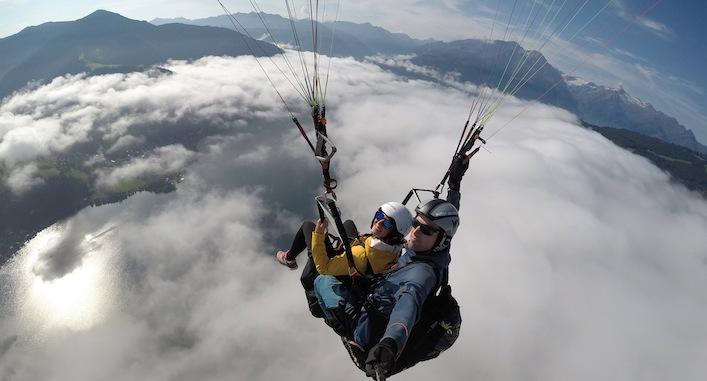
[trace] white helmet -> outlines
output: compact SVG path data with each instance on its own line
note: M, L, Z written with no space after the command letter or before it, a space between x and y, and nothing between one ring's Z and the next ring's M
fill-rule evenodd
M407 234L411 227L413 217L411 213L406 206L398 202L389 202L382 205L380 209L384 214L395 222L395 227L397 231L401 236L405 236Z

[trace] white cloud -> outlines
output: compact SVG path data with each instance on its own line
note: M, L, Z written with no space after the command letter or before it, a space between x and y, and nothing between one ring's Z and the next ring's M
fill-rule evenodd
M67 154L79 144L94 142L99 151L105 143L105 152L113 153L140 142L142 138L133 136L132 130L159 125L178 128L178 123L189 117L205 121L228 132L233 133L244 126L246 120L254 118L272 119L280 115L282 105L272 99L272 88L259 86L266 80L252 57L242 57L235 60L208 56L194 63L172 62L165 65L174 73L170 75L157 75L153 72L97 76L71 75L57 78L47 85L7 98L0 105L0 162L11 168L34 163L43 157ZM232 72L241 59L247 61L244 71ZM286 84L285 78L274 78L280 88ZM258 78L258 82L250 83L245 80Z
M193 114L198 117L216 121L228 127L232 118L256 115L260 117L268 116L262 110L272 110L271 89L242 85L243 79L254 76L264 79L252 58L244 57L238 58L252 62L247 72L233 73L228 68L233 62L224 58L208 57L191 64L176 62L165 65L175 74L157 76L147 73L117 74L86 78L82 75L59 77L47 85L36 90L9 98L1 106L0 113L3 117L0 127L6 139L25 131L30 144L44 151L64 151L71 145L81 141L89 131L96 131L117 139L125 134L130 127L141 124L177 121L186 115ZM7 161L30 160L26 156L18 159L1 150L0 159ZM46 133L47 128L39 123L54 123L53 130ZM56 144L46 136L60 141L65 144ZM39 129L43 130L41 134L33 133Z
M47 285L28 267L37 255L51 255L41 246L29 244L23 256L3 269L3 279L13 279L14 294L23 298L24 304L5 309L0 333L3 341L10 334L20 335L16 342L3 357L0 373L13 379L92 379L106 377L116 380L193 378L230 379L236 375L267 379L286 376L291 369L284 367L303 356L301 350L279 359L268 356L286 346L295 349L301 339L333 350L337 345L319 323L301 314L291 314L301 308L301 295L288 293L295 278L283 278L271 259L260 254L263 236L256 228L264 209L257 199L240 192L213 193L196 188L183 190L169 197L144 194L132 198L126 210L110 206L85 211L74 220L96 222L83 233L100 232L95 226L119 225L114 231L93 240L92 245L82 242L75 247L84 257L80 265L64 277ZM76 292L85 287L105 292L100 300L88 294L81 307L87 314L82 316L63 307L72 300L45 300L53 294L44 289L58 287ZM80 366L71 366L78 358L91 359ZM306 330L296 338L290 335L293 329ZM74 282L74 286L58 284L65 279ZM19 320L10 320L5 313L13 313ZM41 234L34 242L41 242L44 238ZM32 363L27 363L27 354L32 356Z
M636 20L638 24L652 31L653 33L666 39L670 37L674 34L666 25L646 17L637 17Z
M181 145L171 145L160 147L145 157L141 157L132 159L127 163L116 168L111 168L98 170L99 176L96 184L100 187L109 188L114 187L122 182L137 179L153 178L168 175L174 174L184 169L187 165L194 157L194 153L188 150Z
M7 121L0 128L7 131L3 136L0 145L0 160L10 167L32 161L42 156L58 151L62 151L77 143L86 141L88 131L79 127L68 127L59 119L54 116L50 116L39 120L28 119L25 115L17 116L10 113L3 113L3 122Z
M670 181L667 175L645 160L615 146L600 135L578 127L574 116L554 108L535 104L488 143L492 154L483 152L475 157L463 185L460 229L453 242L451 283L461 304L464 321L459 342L440 358L404 372L407 380L466 380L476 375L495 380L559 380L632 379L639 373L644 380L697 379L706 371L703 358L707 338L704 270L707 222L707 202ZM294 185L305 148L295 130L277 130L269 142L245 147L214 141L202 161L174 194L160 195L141 193L120 204L86 209L70 220L80 227L69 234L88 239L75 249L84 257L69 279L98 282L88 269L99 268L106 277L95 289L112 291L96 298L91 321L73 324L71 311L61 308L49 315L41 294L26 300L38 282L26 266L38 258L52 255L49 230L31 241L15 259L0 271L0 299L6 308L0 316L1 375L17 380L249 379L268 380L294 377L313 379L361 380L336 337L320 322L309 317L296 274L283 269L272 259L275 247L263 237L268 229L293 229L291 218L275 219L281 211L267 195L268 187L281 181L282 172L293 174L284 180ZM422 81L402 79L375 66L337 58L329 96L329 133L340 148L333 165L340 184L337 192L343 213L365 226L377 204L401 198L411 186L435 186L448 162L470 103L468 93ZM277 155L277 171L253 194L247 180L224 191L211 180L229 176L222 158L248 157L255 166L271 155ZM487 128L491 134L527 104L510 98ZM258 78L241 78L241 87L263 88ZM236 59L236 66L224 65L234 72L249 61ZM272 152L261 145L280 146L282 141L292 143ZM208 172L221 168L220 176Z
M6 180L6 183L10 189L15 194L21 194L33 187L43 184L43 180L36 176L38 168L36 164L29 164L16 168L10 172Z
M453 72L447 73L440 73L438 70L413 64L411 60L417 56L413 54L414 55L407 55L385 56L379 55L371 57L366 57L367 60L381 65L405 69L408 73L419 74L436 80L449 82L451 84L459 84L458 80L460 76L460 73Z
M614 0L611 4L615 10L616 15L622 19L630 23L635 23L644 29L643 30L653 34L666 40L670 40L675 38L675 34L669 27L664 24L645 16L633 14L628 9L623 0ZM650 11L659 4L655 3L648 8L641 11L643 12Z
M117 152L124 149L138 145L144 144L146 140L143 136L138 137L131 135L125 135L116 140L114 144L106 151L108 154Z
M648 61L647 60L632 53L626 50L621 49L616 47L612 50L620 55L627 57L635 61L639 61L644 63L648 63ZM594 43L598 44L602 44L602 42L598 40L595 40Z

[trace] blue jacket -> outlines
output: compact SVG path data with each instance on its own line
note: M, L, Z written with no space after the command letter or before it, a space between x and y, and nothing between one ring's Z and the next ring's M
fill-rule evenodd
M370 311L383 319L387 318L388 323L382 337L372 337L372 325L368 311L363 311L354 332L354 340L368 350L381 339L387 337L391 338L397 343L398 355L402 352L412 330L420 317L422 306L428 296L440 286L447 271L451 258L448 250L430 255L422 255L406 249L399 259L395 271L389 273L378 282L375 289L368 299L376 312ZM460 195L458 191L449 190L447 200L459 209Z

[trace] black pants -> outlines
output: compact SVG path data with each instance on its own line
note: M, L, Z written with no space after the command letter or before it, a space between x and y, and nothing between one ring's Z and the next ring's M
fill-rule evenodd
M295 235L294 239L287 257L288 260L294 260L306 247L308 254L308 258L301 275L300 280L303 287L309 308L313 316L320 318L324 316L314 292L314 280L319 274L314 263L311 252L311 237L315 226L313 222L309 221L305 221ZM348 238L352 239L358 236L358 231L353 221L348 220L344 222L344 227ZM325 241L325 246L327 254L330 258L340 254L334 248L330 239L328 237Z

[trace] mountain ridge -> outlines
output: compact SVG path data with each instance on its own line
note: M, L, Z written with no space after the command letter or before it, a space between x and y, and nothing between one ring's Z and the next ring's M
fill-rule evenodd
M352 56L358 58L381 53L393 54L407 52L416 47L435 40L420 40L412 38L403 33L392 32L367 22L362 24L346 21L319 23L319 38L329 46L330 40L334 38L334 56ZM259 14L264 19L277 42L296 47L296 42L293 38L290 20L282 16L264 13ZM225 15L196 19L174 18L169 19L157 18L150 21L157 25L185 21L191 25L222 27L233 29L232 21ZM258 13L251 12L234 14L238 21L253 35L263 36L272 43L268 32L264 27ZM300 38L303 50L311 50L311 22L306 20L295 20L295 27L299 34L308 38Z
M427 44L415 50L416 57L412 58L411 62L417 65L429 67L448 72L456 72L462 75L460 79L476 84L496 88L502 75L501 70L505 67L507 62L512 62L508 67L514 67L522 63L518 76L513 82L508 90L512 90L515 85L523 82L523 74L527 72L538 72L517 91L516 97L528 100L534 100L543 95L543 102L566 109L571 112L576 112L577 107L572 96L562 78L562 73L547 62L541 53L534 51L526 51L517 42L496 40L492 41L467 39L448 42L436 42ZM510 71L504 75L504 83L510 79L512 74ZM526 54L529 59L522 60Z
M157 63L171 59L193 59L208 55L230 55L251 54L246 47L235 47L241 39L237 38L230 21L226 15L193 20L182 18L153 20L157 25L144 21L133 20L107 10L98 10L76 21L51 22L25 28L15 35L0 39L0 52L9 52L0 61L0 99L30 83L44 83L58 76L83 72L98 74L144 70ZM458 72L464 81L496 87L495 77L501 77L500 70L512 55L522 56L525 50L515 42L504 41L460 40L448 42L414 39L402 33L395 33L369 23L338 22L321 23L322 39L337 37L334 55L362 57L378 54L411 54L413 64L432 68L441 72ZM675 119L632 97L623 89L611 89L594 84L580 84L568 80L539 53L528 51L542 64L542 70L515 95L532 101L543 95L545 89L552 88L543 98L543 102L566 109L591 123L625 128L687 147L700 152L707 152L707 147L697 141L693 132L683 126ZM265 18L279 42L294 43L278 37L292 36L290 21L282 16L250 12L236 15L254 37L264 37L260 16ZM265 41L257 41L271 55L280 50ZM311 26L308 21L299 20L296 26L301 33Z
M585 81L573 76L566 76L566 82L571 93L577 101L579 117L589 123L601 126L611 126L615 128L622 128L685 147L698 152L707 153L707 146L700 144L693 132L680 124L676 119L657 110L649 103L641 100L629 94L623 87L613 88L600 85L590 81Z
M91 74L94 70L87 62L99 63L104 68L98 73L106 74L106 67L115 67L118 72L140 71L171 59L196 59L208 55L249 55L251 51L241 37L248 38L234 31L224 28L212 28L192 25L174 24L156 26L144 21L133 20L112 12L100 10L78 20L58 23L47 23L27 28L15 35L0 39L0 52L9 52L6 59L0 62L0 99L20 89L30 82L46 82L59 76L84 72ZM251 46L258 46L263 55L275 55L280 49L266 42L250 40Z

